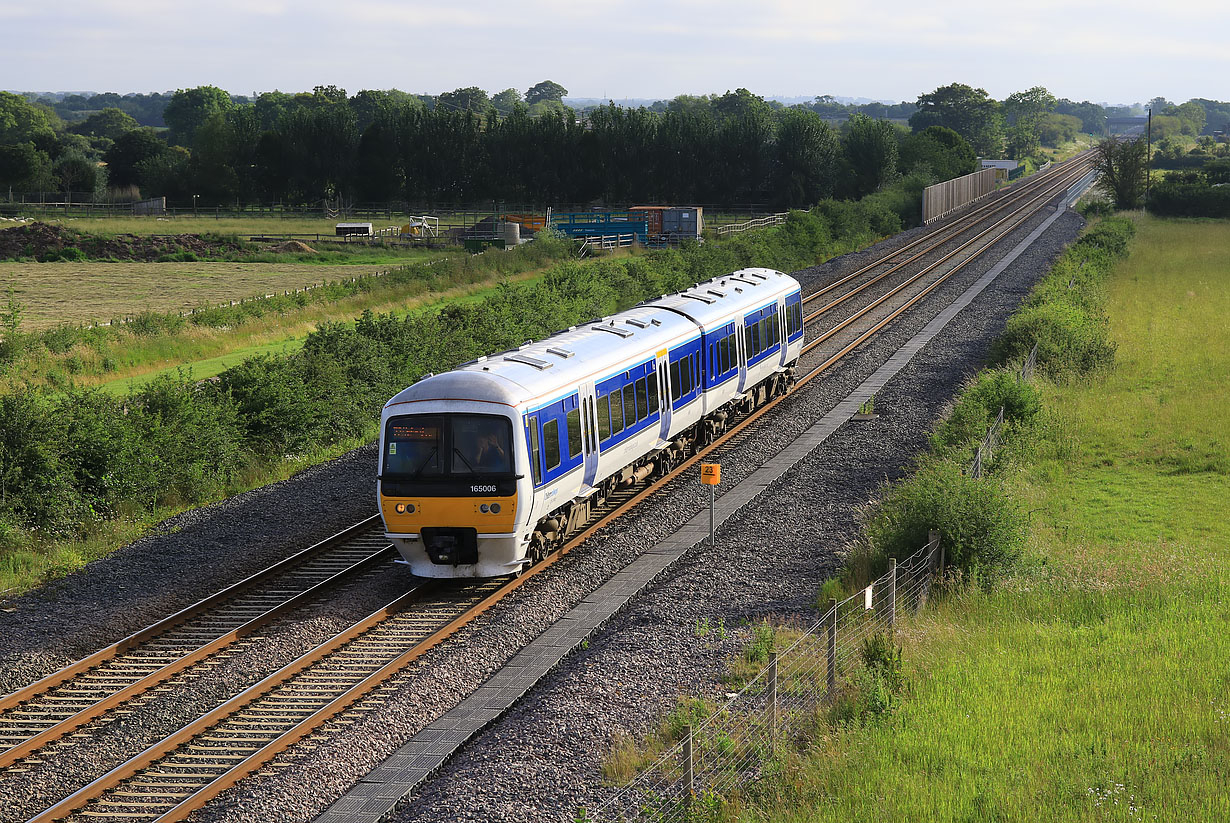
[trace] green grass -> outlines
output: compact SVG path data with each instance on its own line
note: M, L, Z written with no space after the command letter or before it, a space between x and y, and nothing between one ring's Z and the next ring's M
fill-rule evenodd
M900 708L878 723L822 728L779 779L736 800L724 814L727 819L784 821L919 820L949 821L1230 820L1230 476L1230 418L1224 393L1230 382L1230 224L1141 219L1131 257L1118 266L1109 285L1107 309L1118 352L1116 368L1091 379L1043 386L1046 411L1033 441L1013 448L1008 483L1031 514L1028 561L992 588L968 587L931 608L901 631L910 691Z

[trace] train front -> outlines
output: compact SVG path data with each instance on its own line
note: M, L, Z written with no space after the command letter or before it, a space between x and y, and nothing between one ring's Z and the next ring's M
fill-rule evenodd
M518 527L518 499L533 501L528 460L521 442L515 385L489 374L461 370L423 379L387 402L382 415L378 493L380 509L387 535L416 576L439 578L504 576L521 570L525 549Z

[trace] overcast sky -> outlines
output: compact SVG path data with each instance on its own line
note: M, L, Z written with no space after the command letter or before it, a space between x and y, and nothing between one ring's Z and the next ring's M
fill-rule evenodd
M239 95L270 90L297 91L328 83L348 89L393 88L427 94L473 85L494 92L511 86L523 91L543 78L560 82L572 97L661 98L745 87L763 96L824 94L908 101L945 83L960 82L984 88L996 99L1037 84L1077 101L1136 102L1160 95L1179 102L1194 97L1230 100L1230 4L1222 0L1061 0L992 3L969 0L815 0L672 0L555 0L388 2L377 0L89 0L0 0L0 88L27 90L160 91L212 83Z

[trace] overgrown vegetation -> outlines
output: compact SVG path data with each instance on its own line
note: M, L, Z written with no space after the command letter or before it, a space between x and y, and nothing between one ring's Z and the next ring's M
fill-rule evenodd
M330 323L309 334L300 352L254 357L199 385L189 374L163 378L123 396L67 387L54 392L31 390L9 394L0 405L0 546L7 550L84 537L101 521L151 517L155 513L216 498L252 474L251 467L328 452L337 444L370 438L382 402L426 372L440 372L480 355L503 350L710 277L753 264L796 269L866 244L899 227L900 218L881 204L830 202L812 212L794 212L781 227L737 235L729 240L586 263L560 262L534 283L501 285L494 293L471 302L450 304L439 311L402 316L366 314L353 323ZM169 316L150 315L139 325L157 335L175 332L158 324ZM245 307L219 310L211 322L240 322ZM551 240L523 254L550 255ZM515 256L488 255L512 266Z

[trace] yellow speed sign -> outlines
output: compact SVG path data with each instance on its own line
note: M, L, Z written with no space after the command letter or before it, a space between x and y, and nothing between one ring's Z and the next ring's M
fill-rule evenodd
M701 480L702 484L711 485L716 485L720 484L721 472L720 464L714 463L701 463Z

